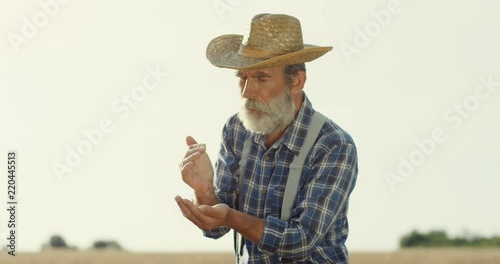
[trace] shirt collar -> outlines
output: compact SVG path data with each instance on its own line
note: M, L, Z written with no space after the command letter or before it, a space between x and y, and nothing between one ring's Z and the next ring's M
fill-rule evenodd
M284 145L288 148L296 155L298 155L306 137L309 125L310 125L312 116L314 112L312 105L307 96L303 92L304 98L301 108L297 114L295 118L285 132L282 137Z

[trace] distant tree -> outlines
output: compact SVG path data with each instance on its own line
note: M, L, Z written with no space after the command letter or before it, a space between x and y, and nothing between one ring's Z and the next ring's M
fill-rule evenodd
M493 238L493 243L496 247L500 247L500 236L497 236Z
M500 237L496 236L489 238L482 237L476 236L469 236L467 233L466 236L453 238L449 238L446 232L441 230L437 230L431 231L427 233L420 233L414 229L410 234L404 235L400 240L400 248L417 247L500 247Z
M68 247L65 241L61 236L57 235L53 235L52 237L51 235L49 242L49 246L52 248L68 248Z
M459 238L452 239L451 242L451 246L456 247L461 247L468 246L469 244L469 240L463 237L457 237Z
M122 250L122 248L117 241L96 241L95 243L94 241L92 248L98 250Z
M419 231L414 230L409 234L402 237L400 241L400 247L404 248L409 247L417 247L422 246L426 243L426 239L425 235L418 232Z
M72 250L76 250L78 249L74 246L69 246L65 241L60 235L52 235L47 243L44 243L42 246L42 251L44 251L56 249Z
M439 231L431 231L426 235L427 245L427 246L431 247L435 247L450 246L451 244L449 239L448 236L445 231L437 230Z

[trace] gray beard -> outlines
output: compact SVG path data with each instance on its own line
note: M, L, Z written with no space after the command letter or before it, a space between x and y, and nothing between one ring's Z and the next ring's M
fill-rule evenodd
M292 101L289 87L285 87L283 92L268 102L270 103L262 103L247 99L248 98L243 98L241 104L241 108L238 114L238 117L241 121L246 129L251 130L249 131L266 134L284 129L293 121L295 114L295 106ZM249 111L248 108L255 109L260 111L263 113L257 113Z

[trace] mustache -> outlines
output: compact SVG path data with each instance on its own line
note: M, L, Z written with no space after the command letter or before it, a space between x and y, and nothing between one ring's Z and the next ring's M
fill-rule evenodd
M250 99L244 98L242 102L242 105L247 109L254 109L264 113L269 113L271 109L271 108L268 104L255 101Z
M280 111L289 104L293 104L290 93L290 88L286 87L284 91L267 102L261 102L248 98L242 98L241 105L242 110L252 109L257 110L265 114L270 114L274 115L276 113Z

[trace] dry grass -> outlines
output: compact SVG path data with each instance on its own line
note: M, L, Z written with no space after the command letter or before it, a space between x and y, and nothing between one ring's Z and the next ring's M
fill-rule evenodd
M5 252L0 252L0 264L12 264L16 263L21 264L165 264L169 263L210 264L230 264L234 263L233 257L231 253L226 254L184 253L175 254L171 253L150 254L104 251L100 252L56 251L51 252L29 253L21 253L14 257L10 256ZM352 253L350 257L352 264L440 264L500 264L500 249L433 249L429 250L419 249L387 253Z
M50 251L52 252L28 253L21 253L14 257L8 255L5 251L0 257L0 264L156 264L179 263L184 263L229 264L234 264L234 259L232 254L205 254L195 253L191 254L185 253L181 254L167 253L160 253L156 254L150 253L134 253L111 251L90 251L86 252L70 251Z
M411 249L388 253L354 253L350 255L351 264L435 264L500 264L500 249Z

